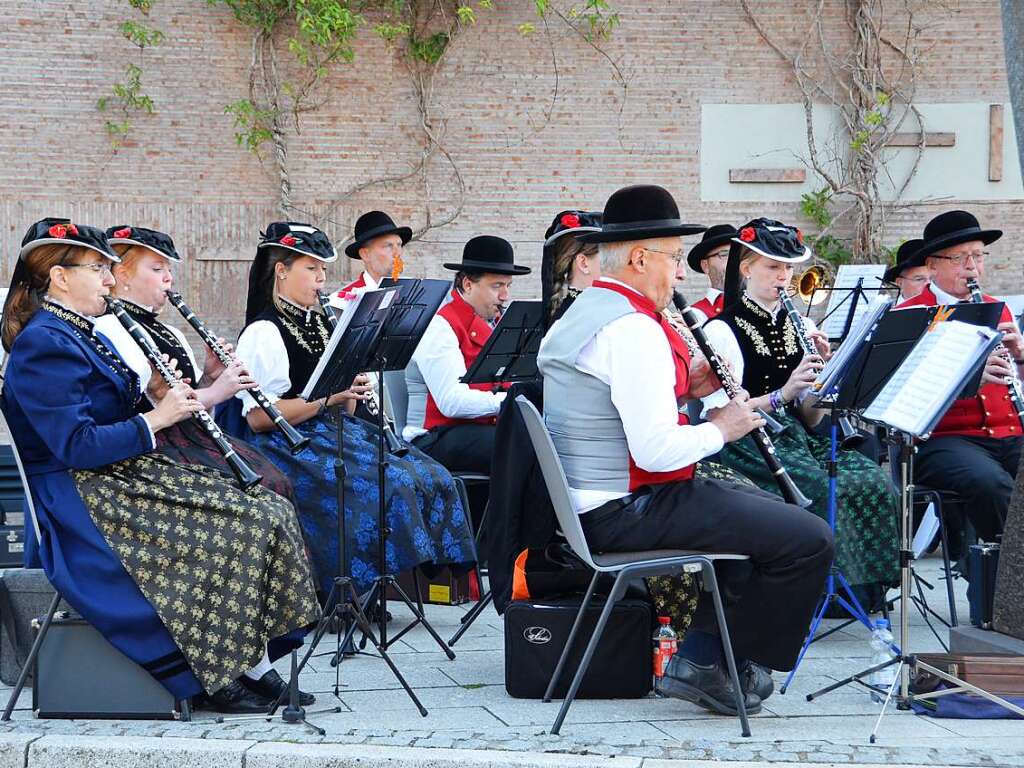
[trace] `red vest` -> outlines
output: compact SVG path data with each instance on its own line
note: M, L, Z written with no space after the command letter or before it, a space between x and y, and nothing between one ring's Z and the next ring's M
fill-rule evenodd
M491 326L476 314L472 306L467 303L457 291L452 290L452 301L440 309L436 315L448 322L456 336L467 370L476 358L492 332ZM496 416L488 416L471 419L446 417L439 409L432 394L428 392L423 428L429 430L440 426L462 424L496 424ZM483 391L491 391L492 385L485 383L467 385L472 389Z
M654 304L646 297L620 285L598 279L592 286L613 291L625 297L636 312L646 315L659 324L667 339L672 350L675 373L674 392L677 402L682 402L689 389L689 373L690 355L689 350L682 338L668 323L662 314L657 311ZM630 454L629 461L629 488L631 492L642 486L689 480L693 477L695 465L689 465L675 470L663 472L649 472L638 467ZM685 412L678 412L678 424L685 425L689 423Z
M335 295L336 299L347 300L352 299L352 294L358 289L363 289L367 287L365 280L365 272L361 272L356 280L341 288Z
M1008 386L991 383L982 386L975 397L956 400L943 417L933 432L934 436L957 435L1000 438L1021 435L1020 421L1011 403ZM928 285L921 294L900 304L899 308L919 306L936 306L939 301ZM1012 321L1012 315L1005 306L1000 322ZM994 297L983 295L986 302L998 301Z
M708 301L707 297L703 298L690 306L693 308L699 310L705 315L708 320L715 318L721 313L724 307L724 293L719 293L714 302Z

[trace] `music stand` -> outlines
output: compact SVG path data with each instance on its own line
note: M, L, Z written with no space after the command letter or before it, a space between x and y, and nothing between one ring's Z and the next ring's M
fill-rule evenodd
M511 303L478 355L460 381L469 384L489 383L496 387L517 382L536 380L539 376L536 358L545 330L543 301L517 301ZM489 588L460 620L460 626L448 642L453 646L465 633L493 600L493 593Z
M987 357L1000 341L1003 334L996 332L988 335L985 343L978 346L964 371L948 371L954 383L944 401L936 405L915 401L914 409L925 408L926 423L913 431L864 414L866 420L886 428L900 447L901 494L900 597L901 601L899 646L893 659L871 667L808 695L808 701L851 683L856 683L872 690L876 690L862 679L890 666L898 664L898 673L888 691L870 740L874 744L876 735L886 708L899 684L898 708L909 709L912 698L909 688L911 670L927 671L955 687L925 694L919 694L917 698L930 698L965 691L977 694L1019 715L1024 715L1024 709L919 660L909 652L909 611L906 604L911 590L910 571L914 556L912 545L913 439L926 439L953 402L965 392L975 391ZM872 365L881 368L870 376L851 378L850 391L840 395L859 409L869 413L879 394L889 393L885 386L903 364L890 369L888 355L878 355ZM897 390L905 386L901 378L888 390ZM918 351L917 344L908 359ZM903 315L906 310L889 313ZM876 385L877 380L884 380L882 384ZM931 362L932 368L940 364Z
M359 370L373 370L377 374L382 403L386 401L385 371L405 370L424 332L450 289L449 281L419 279L383 280L380 292L387 291L392 297L378 332L367 344ZM382 407L377 413L379 433L377 457L378 473L379 561L379 571L365 599L367 605L377 603L378 640L373 641L378 650L385 650L416 626L422 624L449 659L454 659L455 655L397 581L396 576L387 572L385 546L390 530L388 525L384 491L388 461L384 438L384 412ZM387 633L387 604L389 587L393 590L414 615L414 620L391 638ZM331 665L338 665L342 659L342 651L350 641L357 627L349 625L341 644L331 660Z

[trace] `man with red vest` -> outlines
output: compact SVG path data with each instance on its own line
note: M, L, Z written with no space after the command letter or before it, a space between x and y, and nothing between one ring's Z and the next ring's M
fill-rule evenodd
M738 231L732 225L720 224L705 229L701 241L691 249L687 257L687 263L693 271L707 275L710 282L710 286L705 296L690 306L698 313L698 318L705 321L715 318L724 308L724 287L726 270L732 239L738 237Z
M1005 333L1002 346L991 355L983 372L981 388L976 396L955 401L928 439L920 445L915 460L915 479L928 486L953 491L965 499L963 508L980 538L993 543L1002 532L1022 448L1021 420L1010 401L1004 378L1024 372L1024 342L1009 310L1005 307L998 328ZM931 270L931 283L916 297L902 303L900 307L947 305L971 301L968 279L983 285L986 254L985 247L1002 237L1001 230L981 228L977 218L965 211L951 211L936 216L925 227L922 244L915 255ZM998 301L993 296L983 295L984 302Z
M487 384L465 384L460 381L483 347L510 298L513 276L529 274L530 268L515 265L512 245L502 238L484 235L472 238L465 244L461 263L443 263L444 268L456 271L451 299L431 321L418 346L406 374L409 396L408 420L402 436L450 470L490 473L496 419L505 391L495 391Z
M830 527L815 515L752 486L694 477L694 464L764 424L745 395L709 413L706 424L690 425L685 415L685 401L703 397L720 387L704 358L692 359L685 343L661 313L671 300L676 281L683 279L681 237L701 229L681 222L674 198L659 186L634 186L614 192L604 207L601 230L579 236L585 242L598 242L603 273L546 333L537 361L544 378L544 416L567 479L590 548L597 553L634 552L659 549L741 553L750 557L750 567L721 573L735 599L726 608L728 630L740 669L739 683L746 711L755 713L773 689L770 674L758 665L780 670L792 669L826 578L833 552ZM698 703L714 712L736 713L736 688L724 665L721 639L710 600L700 600L689 632L658 683L660 693Z

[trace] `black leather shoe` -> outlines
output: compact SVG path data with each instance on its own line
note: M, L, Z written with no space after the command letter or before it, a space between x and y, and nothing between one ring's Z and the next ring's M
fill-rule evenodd
M754 694L763 701L770 697L774 691L774 683L770 670L762 665L747 661L739 666L738 670L741 686L745 692Z
M224 714L248 714L267 713L272 705L272 700L248 689L237 680L229 683L214 693L207 696L207 701L204 707Z
M288 683L280 676L276 670L271 669L257 681L243 675L239 680L246 689L258 695L269 699L271 703L277 700L280 695L281 706L288 705ZM298 694L298 703L302 706L309 706L315 703L315 696L300 690Z
M729 715L737 715L734 688L723 664L703 666L676 655L669 662L664 675L656 682L656 690L663 695L692 702L717 713ZM755 714L761 711L761 699L753 692L744 692L745 709L748 714Z

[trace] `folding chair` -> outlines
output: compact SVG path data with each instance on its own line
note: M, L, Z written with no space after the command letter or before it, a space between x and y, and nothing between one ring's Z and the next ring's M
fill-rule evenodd
M658 550L596 554L591 552L571 498L567 480L550 436L538 411L527 398L521 396L515 399L525 422L561 529L573 551L592 569L594 573L546 692L544 702L550 701L563 672L585 615L592 599L598 578L602 573L615 574L615 580L551 730L552 734L558 734L569 709L577 693L615 604L622 598L629 580L636 577L671 574L682 571L685 566L696 565L701 569L704 589L711 593L727 666L735 692L735 701L744 737L750 736L749 723L728 630L722 599L714 569L715 561L747 560L749 556L738 554L701 552L689 550Z

